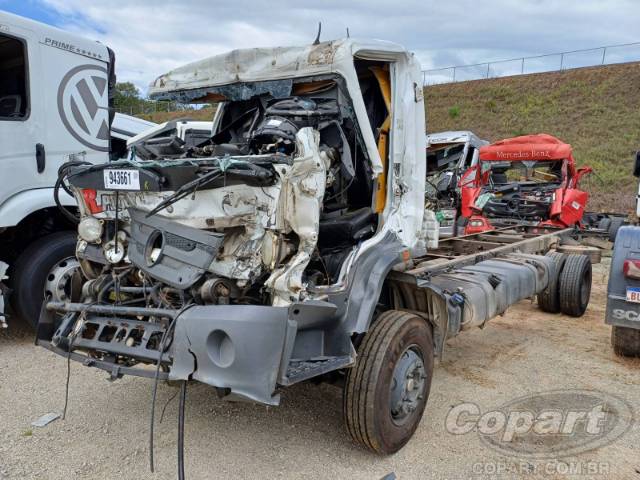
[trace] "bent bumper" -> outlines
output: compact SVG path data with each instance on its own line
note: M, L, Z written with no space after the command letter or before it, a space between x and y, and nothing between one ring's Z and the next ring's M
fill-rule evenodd
M300 303L285 307L246 305L195 306L182 310L175 310L49 302L41 314L38 330L37 343L63 356L70 355L70 359L108 371L114 379L126 374L154 378L158 359L163 367L159 377L174 380L197 380L218 388L226 396L273 405L279 404L279 396L276 392L277 385L288 385L294 382L287 376L291 373L290 364L297 332L307 324L313 327L333 319L335 306L321 302ZM160 356L160 339L173 323L174 327L165 341L165 352ZM55 312L64 314L63 322L55 322Z

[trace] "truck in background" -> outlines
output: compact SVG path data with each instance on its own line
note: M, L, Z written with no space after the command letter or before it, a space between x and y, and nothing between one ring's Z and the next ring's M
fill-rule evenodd
M577 187L581 178L593 170L589 167L577 168L570 145L548 134L537 134L520 136L499 141L481 148L479 162L465 173L461 179L462 215L469 219L465 230L466 234L478 233L499 227L520 224L564 228L579 224L584 214L589 194Z
M459 221L460 217L461 190L459 184L462 174L478 163L479 149L490 142L480 138L471 131L447 131L427 134L427 169L425 189L425 195L426 209L434 211L439 224L439 238L448 238L463 234L464 225ZM462 227L458 228L461 223Z
M76 224L56 207L53 193L60 165L69 161L101 163L126 157L128 139L156 124L139 119L113 113L113 94L115 86L114 53L106 46L40 23L0 11L0 166L0 264L0 318L6 326L4 308L9 297L15 313L32 325L36 325L45 290L52 298L64 299L73 294L72 275L75 268ZM68 193L61 191L57 201L73 213L77 212L76 202Z
M623 226L619 228L615 240L608 282L605 322L612 326L611 341L615 353L620 356L640 357L640 226ZM640 150L636 154L633 175L640 179ZM639 188L636 209L636 216L640 218L640 185Z

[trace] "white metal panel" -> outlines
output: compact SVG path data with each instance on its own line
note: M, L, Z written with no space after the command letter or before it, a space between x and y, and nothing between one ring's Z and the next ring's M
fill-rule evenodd
M0 121L0 177L4 180L0 185L0 207L4 213L0 216L0 227L12 224L15 215L8 212L5 203L9 201L15 206L16 198L22 202L31 197L18 195L28 190L52 187L56 180L58 167L76 153L93 163L108 161L109 134L107 122L106 139L103 120L108 117L107 71L108 51L105 46L62 31L46 25L0 11L0 34L10 35L25 40L28 51L28 64L30 116L24 121ZM36 144L43 144L46 156L45 171L38 173L36 161ZM31 207L22 204L15 212L34 211ZM49 197L49 207L54 201Z

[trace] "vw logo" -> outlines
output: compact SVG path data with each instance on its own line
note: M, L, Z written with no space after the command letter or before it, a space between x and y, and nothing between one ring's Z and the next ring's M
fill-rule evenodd
M58 91L58 111L64 125L71 135L85 146L97 151L109 152L109 124L107 74L106 68L94 65L81 65L70 70L61 81Z

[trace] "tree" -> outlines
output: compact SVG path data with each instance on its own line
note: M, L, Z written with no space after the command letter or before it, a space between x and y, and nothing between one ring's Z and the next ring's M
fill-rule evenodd
M114 102L117 107L132 106L137 106L144 102L140 92L134 84L130 82L117 82L115 89Z

